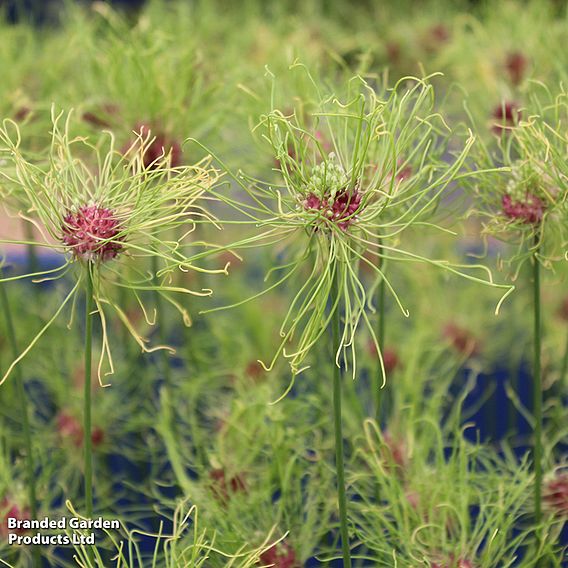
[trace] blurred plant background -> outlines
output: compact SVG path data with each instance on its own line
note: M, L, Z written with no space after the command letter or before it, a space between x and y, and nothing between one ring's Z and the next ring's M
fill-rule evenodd
M391 254L359 256L354 280L369 292L362 310L370 325L358 327L350 345L357 353L357 371L343 374L343 434L350 548L353 566L457 568L556 567L568 565L568 382L568 95L568 6L565 1L400 0L396 2L171 0L125 1L5 0L0 2L0 110L4 130L15 138L17 124L19 148L39 170L54 163L52 112L72 112L68 134L98 148L111 136L118 157L141 145L140 167L178 183L181 172L209 157L223 176L196 207L208 212L164 236L176 259L191 258L201 270L172 270L125 255L121 279L214 293L210 296L186 296L175 305L148 288L141 299L115 286L109 297L149 346L168 345L170 351L143 352L119 316L93 326L92 442L95 516L121 520L121 531L98 531L95 547L8 545L7 517L30 518L30 455L39 518L85 514L83 396L84 290L64 309L19 367L22 380L10 376L0 387L0 563L9 566L168 567L343 566L337 499L332 389L335 360L327 319L332 301L307 306L307 320L323 330L294 378L285 357L266 368L283 342L279 328L289 315L292 299L312 277L311 266L299 266L293 280L282 280L290 254L313 254L301 243L256 247L270 220L249 212L282 214L283 185L334 154L347 163L358 156L347 129L330 136L318 111L325 105L353 109L345 88L357 77L383 101L423 80L432 96L427 117L412 114L417 130L433 124L429 152L417 142L397 144L409 116L403 103L372 127L397 139L380 152L382 173L359 177L363 195L367 179L381 178L384 187L399 188L403 208L416 192L425 191L427 217L378 243L433 262L396 262ZM22 351L61 306L75 283L70 276L52 280L50 273L72 258L60 242L45 241L32 203L19 200L6 180L16 175L9 145L0 144L0 245L4 306L0 311L0 377L14 361L13 338ZM541 387L534 381L534 259L541 268ZM465 157L444 193L430 197L432 156L442 169ZM115 369L102 389L96 379L97 357L110 337ZM500 304L505 288L484 285L439 268L443 267L514 289ZM96 181L99 164L84 153L85 175ZM269 121L280 128L276 145L261 128ZM534 447L540 439L542 476L535 475ZM543 514L534 515L536 481ZM192 325L178 323L179 307ZM68 201L52 196L55 209ZM26 413L32 446L26 445ZM11 334L7 304L16 330Z

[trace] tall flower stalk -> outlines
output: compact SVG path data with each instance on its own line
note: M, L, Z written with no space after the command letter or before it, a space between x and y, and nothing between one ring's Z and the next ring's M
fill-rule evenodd
M91 422L92 406L92 387L91 383L92 371L92 348L94 297L92 268L89 265L86 270L85 303L85 332L84 355L84 395L83 424L85 483L85 513L87 517L91 517L93 513L93 480L92 457L92 439L91 434L92 426Z
M337 488L341 541L344 566L351 567L352 563L350 554L345 476L343 438L342 419L342 375L340 363L333 366L333 400L337 482ZM340 347L340 308L339 304L340 296L337 273L334 275L330 298L333 309L333 315L331 323L332 337L332 354L338 353Z
M543 392L541 370L541 352L542 348L541 339L542 331L540 279L540 263L538 258L539 246L539 235L538 232L535 236L535 246L532 263L533 267L533 297L534 331L533 395L534 407L534 449L533 453L535 478L534 493L534 500L535 522L537 530L537 542L541 542L541 534L542 508L541 501L543 470L542 460L543 456L542 438L543 418Z
M543 391L541 361L542 339L541 268L553 269L556 263L568 260L568 236L566 221L568 209L568 178L567 155L568 141L565 131L565 123L568 109L566 93L553 98L549 92L544 91L544 97L548 102L543 102L543 92L532 92L529 118L508 129L506 136L502 136L496 149L484 146L483 164L498 163L506 167L499 173L484 177L473 186L486 219L485 231L511 243L515 248L508 262L512 269L512 279L518 277L525 262L530 261L533 315L533 413L534 435L532 451L534 479L533 498L536 543L538 550L543 550L542 525L542 489L544 461L543 417Z
M463 148L450 162L441 134L448 134L448 128L442 117L433 110L434 101L432 88L428 81L408 78L378 95L376 89L359 77L351 79L341 96L321 92L318 82L299 64L294 72L307 73L313 88L312 96L298 103L299 108L284 112L275 107L275 91L272 97L272 111L263 117L256 130L271 147L279 181L269 182L240 175L233 178L249 195L250 201L223 196L244 218L232 222L241 226L251 222L256 231L251 235L230 244L236 250L266 246L274 247L281 260L266 276L275 279L262 291L232 306L238 306L280 286L296 281L298 286L280 330L281 343L272 361L262 365L269 371L280 354L289 359L293 376L283 398L293 386L295 377L308 367L311 352L331 327L334 353L333 400L338 497L344 564L350 565L341 417L341 367L350 368L354 379L357 371L356 334L363 325L370 333L379 357L380 371L372 382L374 391L387 379L378 335L385 334L372 321L378 288L380 301L388 291L407 317L407 312L384 270L385 261L425 262L476 281L493 284L490 273L482 266L453 266L445 260L431 260L400 246L402 233L411 228L443 230L432 221L443 194L460 178L460 170L474 138L469 135ZM361 267L369 268L373 276L370 286L360 275ZM372 400L379 406L380 394L373 391ZM476 269L484 272L486 279L475 275ZM379 317L384 325L384 307Z

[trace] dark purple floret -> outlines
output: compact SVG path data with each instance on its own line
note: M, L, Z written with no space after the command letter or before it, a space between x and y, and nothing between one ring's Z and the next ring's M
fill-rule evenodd
M495 121L492 127L493 132L500 135L503 131L515 126L520 119L522 114L515 102L508 101L495 107L492 116Z
M346 230L356 220L356 214L361 206L362 194L356 189L354 190L345 190L338 193L331 204L329 199L322 199L312 193L307 196L303 203L306 210L317 210L322 211L323 215L331 221L335 222L341 230Z
M389 41L391 42L387 42L386 47L387 58L389 62L393 64L397 63L400 59L401 55L401 47L399 43L394 41Z
M214 495L219 502L226 505L230 499L231 495L240 492L247 492L247 486L245 482L244 475L239 473L230 478L222 467L209 471L209 478L211 483L210 487Z
M443 337L450 341L453 348L460 354L468 357L478 355L481 348L481 343L472 332L449 321L445 326L442 333Z
M337 195L332 206L333 219L342 230L346 230L355 219L355 215L359 209L361 204L361 193L356 190L351 192L347 190Z
M525 76L528 65L528 59L520 52L516 51L508 54L506 59L505 66L512 84L516 86L520 84Z
M120 223L114 212L110 209L94 205L80 207L74 212L65 214L61 240L73 253L78 259L93 261L107 261L116 257L123 249L124 237L120 236L121 230Z
M430 28L430 34L433 39L439 43L444 43L449 41L450 37L450 31L444 24L440 23L435 25Z
M444 47L448 43L451 38L451 33L447 26L441 23L431 26L427 31L424 40L424 47L427 53L434 54Z
M275 568L299 568L301 565L297 559L294 549L287 542L281 542L274 545L260 555L260 561L259 565L266 566L271 566Z
M314 194L312 193L307 196L307 197L304 202L304 207L307 209L311 209L318 210L322 208L322 200ZM327 201L325 201L325 205L327 206Z
M568 473L561 473L546 483L543 489L543 500L548 510L555 515L559 517L568 517Z
M8 519L10 518L20 520L31 520L30 510L27 508L22 508L15 503L12 499L5 495L0 502L0 536L7 538L10 532L20 535L25 534L26 529L8 529Z
M503 212L508 217L514 220L519 220L526 224L536 224L541 222L545 209L545 205L542 200L533 194L528 193L523 201L514 201L512 197L507 194L503 196L502 201Z

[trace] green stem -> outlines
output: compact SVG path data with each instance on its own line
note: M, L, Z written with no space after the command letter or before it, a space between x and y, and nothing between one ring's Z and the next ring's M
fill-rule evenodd
M337 486L340 521L340 531L342 543L343 559L345 568L351 568L352 564L350 555L349 540L347 522L347 507L345 483L343 443L342 426L342 400L341 369L334 360L339 349L340 337L340 313L337 267L333 279L331 294L331 298L333 313L331 322L332 326L333 364L334 373L333 378L333 399L337 479Z
M91 266L87 266L86 293L85 324L84 368L85 368L84 392L84 444L85 486L85 501L86 517L92 517L93 509L93 487L91 427L91 383L92 361L92 339L93 317L92 313L94 308L93 295L93 277L91 271Z
M31 518L37 520L37 504L36 481L32 442L30 420L30 414L28 402L21 365L17 365L14 370L14 378L16 385L20 407L19 411L21 415L23 428L25 452L26 452L26 468L28 496ZM18 347L11 307L4 283L0 287L0 300L6 323L8 338L12 352L12 356L16 359L20 354ZM33 547L33 562L34 566L39 566L39 551L37 547ZM0 277L2 277L2 271L0 267Z
M540 546L541 534L540 526L542 518L541 496L542 478L542 457L543 453L542 444L542 425L543 421L542 402L541 354L541 308L540 285L540 264L538 260L538 233L535 239L537 245L533 254L533 291L534 327L534 366L533 373L534 389L533 393L534 405L534 450L533 455L534 459L535 481L534 491L535 523L537 530L537 541Z

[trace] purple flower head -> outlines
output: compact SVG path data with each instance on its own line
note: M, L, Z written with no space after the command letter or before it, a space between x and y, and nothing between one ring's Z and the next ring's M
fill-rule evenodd
M544 485L543 492L543 500L548 510L556 516L564 518L568 517L568 473L564 472L556 475L556 477L550 480Z
M356 219L356 214L360 207L362 197L360 192L355 188L353 191L345 190L337 195L336 196L331 207L332 214L332 218L342 230L346 230Z
M510 128L516 126L522 115L522 114L516 102L507 101L494 108L492 115L494 121L492 127L493 132L498 135Z
M472 332L449 321L445 326L442 333L443 337L449 341L454 349L460 354L469 357L478 355L481 347L480 342Z
M444 43L450 40L450 32L448 28L442 23L438 23L430 28L429 32L431 36L435 40L440 43Z
M519 220L526 224L537 224L541 222L545 209L545 205L541 199L531 193L527 192L526 196L521 200L516 200L509 194L503 195L502 202L503 213L512 220Z
M210 471L209 473L210 487L213 494L220 503L225 505L229 502L231 495L240 492L247 493L247 484L246 486L244 475L239 473L232 477L229 477L224 468L218 468Z
M312 174L307 185L307 194L302 203L305 210L315 210L320 211L321 215L345 231L356 219L356 214L361 209L362 195L357 186L349 188L349 179L341 165L335 162L335 156L330 153L329 160L314 167Z
M324 216L335 223L341 229L345 231L356 219L356 214L361 205L362 194L356 189L352 190L344 190L338 193L333 200L328 198L321 199L316 195L312 193L308 195L303 204L306 210L320 210Z
M279 542L271 547L260 555L260 565L265 566L271 566L275 568L299 568L300 564L296 556L294 549L286 542Z
M29 508L22 508L7 496L4 496L0 502L0 535L7 538L10 532L13 532L19 535L25 534L26 529L8 529L8 518L14 518L18 520L30 520L31 517Z
M395 41L388 41L385 46L387 56L387 60L392 64L398 63L401 57L401 47L399 43Z
M64 218L61 240L73 253L76 258L89 261L107 261L116 257L123 249L124 237L120 237L121 227L115 213L110 209L95 205L79 206L75 212L68 212Z
M509 76L511 83L516 86L520 84L525 76L528 65L528 59L520 52L516 51L508 54L505 63L505 67Z
M431 55L435 54L441 50L451 39L451 33L447 26L442 23L439 23L432 26L426 30L426 34L423 41L424 48L427 53Z
M324 205L324 203L319 197L312 193L311 192L303 202L305 209L320 210ZM327 206L327 201L326 201L324 206Z

